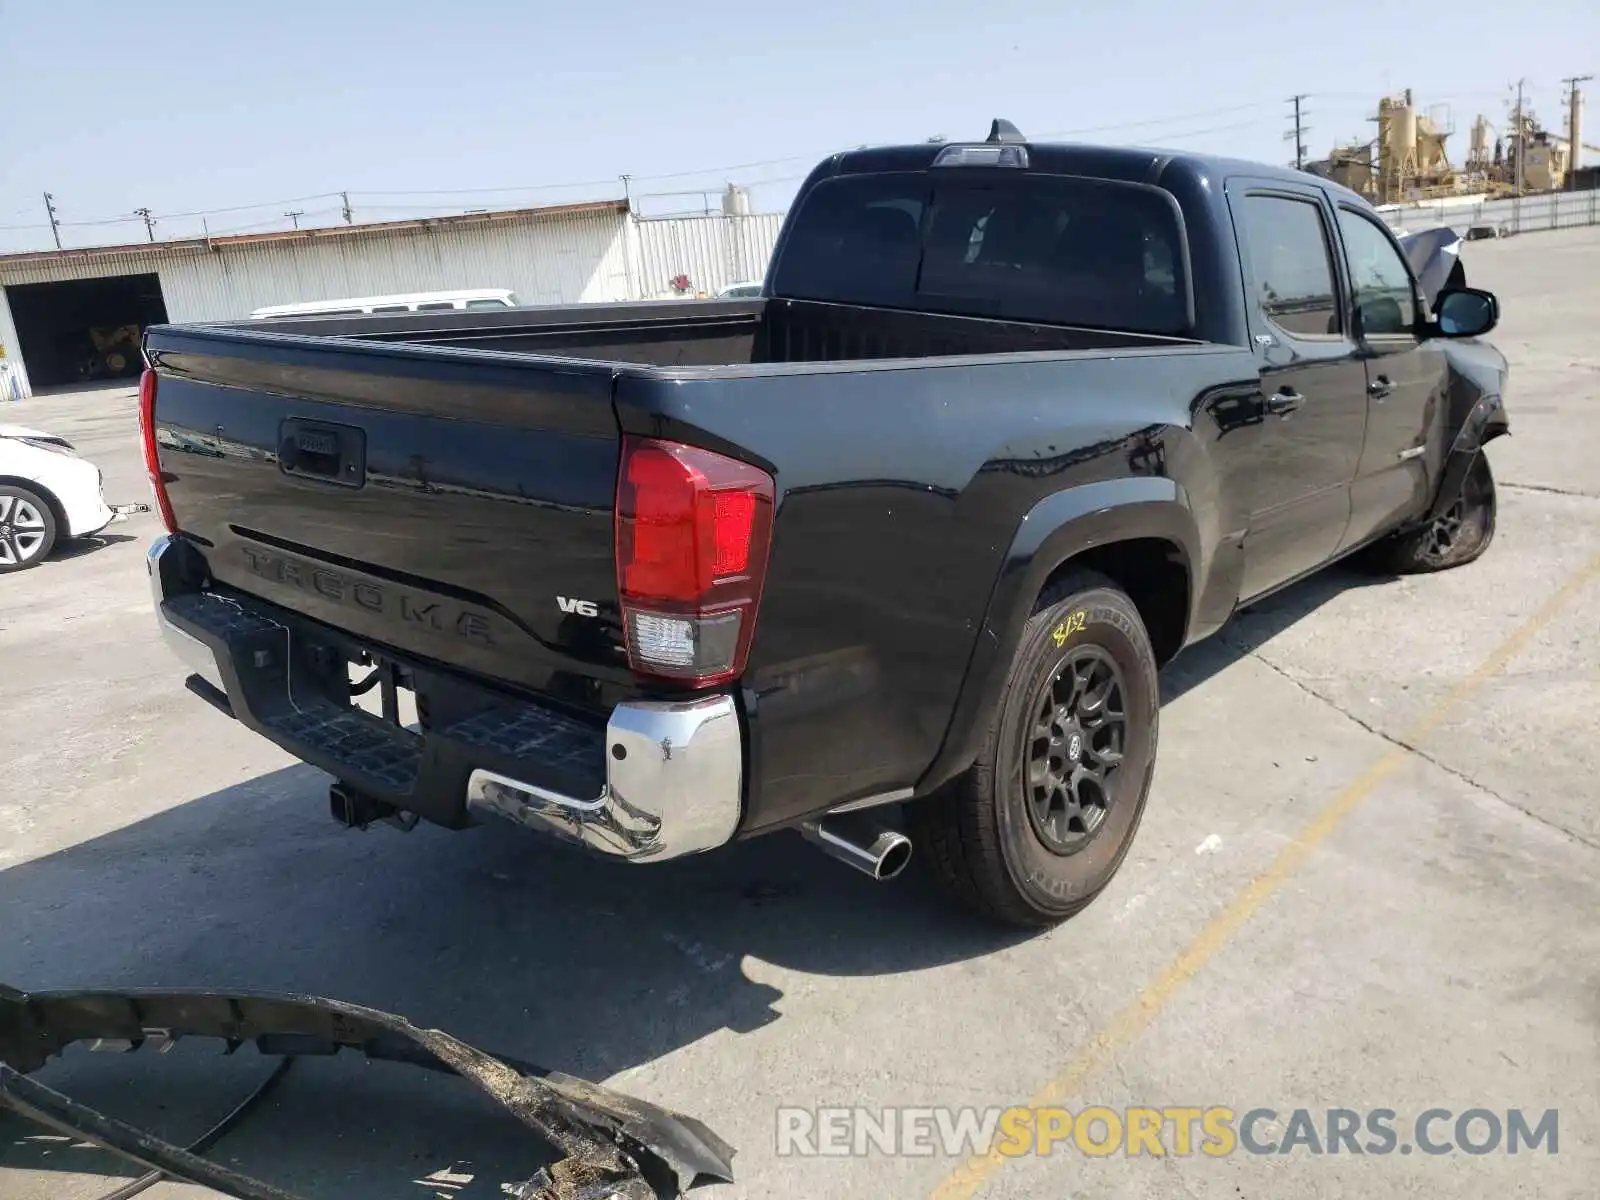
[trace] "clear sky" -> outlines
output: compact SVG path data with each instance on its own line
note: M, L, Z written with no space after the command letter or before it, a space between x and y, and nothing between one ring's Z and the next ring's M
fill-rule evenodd
M1448 104L1458 131L1449 146L1459 163L1475 112L1503 127L1515 80L1527 79L1529 102L1546 127L1564 128L1561 76L1600 74L1600 1L1413 3L1130 0L1091 5L1045 0L805 0L801 2L378 0L151 0L139 6L102 0L0 0L0 251L50 246L41 193L52 192L68 246L144 239L140 220L90 225L151 208L158 238L214 233L289 226L286 210L303 210L302 224L335 223L346 190L358 221L619 195L626 172L646 214L701 205L699 198L662 194L748 184L757 210L782 211L802 175L829 151L863 143L984 136L991 117L1006 116L1026 134L1209 150L1276 162L1291 158L1289 96L1307 92L1308 151L1319 158L1337 141L1370 136L1377 97L1410 86L1420 107ZM1586 142L1600 143L1600 104L1589 102Z

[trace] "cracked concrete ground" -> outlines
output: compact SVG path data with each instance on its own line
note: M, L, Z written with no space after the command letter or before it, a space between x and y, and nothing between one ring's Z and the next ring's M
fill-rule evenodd
M1383 581L1337 569L1262 604L1165 672L1160 762L1148 817L1121 876L1084 915L1044 937L1004 937L951 913L918 871L878 888L784 836L682 864L629 869L553 853L508 830L341 833L323 816L325 781L195 701L154 636L140 559L154 522L138 517L101 544L0 583L0 761L0 979L25 986L194 985L303 989L371 1004L697 1114L739 1147L738 1183L707 1196L1247 1197L1408 1195L1589 1197L1600 1163L1600 690L1600 579L1570 594L1499 661L1495 653L1600 552L1600 229L1469 244L1469 275L1502 295L1515 435L1491 448L1503 501L1497 542L1478 565L1433 577ZM938 1156L801 1159L776 1154L777 1105L1003 1105L1030 1101L1055 1080L1064 1105L1271 1107L1256 1135L1277 1139L1294 1108L1560 1110L1558 1154L1087 1156L1067 1147L984 1171L971 1193L946 1182L962 1161ZM268 1105L215 1153L313 1197L488 1196L529 1167L527 1146L462 1087L396 1069L335 1060L302 1063ZM163 1059L77 1054L41 1074L47 1081L183 1139L203 1129L263 1074L261 1061L182 1045ZM144 498L127 390L29 401L3 416L67 433L104 467L113 500ZM0 1117L0 1196L86 1200L112 1185L98 1152L44 1141Z

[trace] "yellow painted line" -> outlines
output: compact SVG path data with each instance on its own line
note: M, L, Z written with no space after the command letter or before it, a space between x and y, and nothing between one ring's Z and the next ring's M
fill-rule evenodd
M1396 745L1332 800L1222 912L1212 919L1177 957L1071 1062L1028 1102L1031 1107L1059 1106L1080 1093L1084 1083L1148 1028L1176 995L1310 856L1317 847L1408 758L1409 750ZM1600 575L1600 558L1598 554L1506 639L1468 676L1406 731L1401 740L1414 746L1436 729L1460 702L1503 669L1579 590ZM970 1200L1008 1158L992 1149L987 1155L970 1158L934 1189L929 1200Z

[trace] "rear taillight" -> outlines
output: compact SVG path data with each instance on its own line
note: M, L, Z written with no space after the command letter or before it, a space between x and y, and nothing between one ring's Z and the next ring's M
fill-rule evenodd
M140 379L139 414L140 432L147 474L161 520L169 533L177 533L177 527L161 473L155 432L154 413L157 385L156 371L146 367Z
M617 488L615 549L617 578L630 668L636 672L704 686L726 682L742 675L754 631L768 559L774 498L774 479L762 469L709 451L669 441L624 436Z

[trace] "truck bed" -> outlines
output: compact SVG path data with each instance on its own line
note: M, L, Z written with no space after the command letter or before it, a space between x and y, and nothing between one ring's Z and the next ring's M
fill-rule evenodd
M680 300L371 316L251 321L233 327L252 331L477 349L666 367L708 367L1129 348L1189 343L1179 338L788 299L727 301Z

